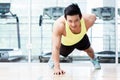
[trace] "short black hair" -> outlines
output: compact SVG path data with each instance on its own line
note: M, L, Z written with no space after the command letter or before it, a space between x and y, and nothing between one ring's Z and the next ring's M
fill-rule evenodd
M71 15L77 15L77 13L80 17L81 19L82 15L81 11L79 7L76 3L73 3L71 4L67 7L64 9L64 17L67 18L67 15L73 16Z

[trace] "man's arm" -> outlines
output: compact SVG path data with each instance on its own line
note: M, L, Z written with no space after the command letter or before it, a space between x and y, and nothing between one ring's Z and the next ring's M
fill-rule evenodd
M86 20L85 21L87 31L90 27L92 27L96 20L96 15L94 14L87 14L82 17Z
M57 26L55 26L53 30L52 39L52 56L54 63L54 67L60 68L59 59L60 45L61 40L61 36L57 29L56 30Z
M61 22L57 21L54 23L53 29L52 38L52 57L54 64L54 74L59 75L64 73L64 71L60 69L60 61L59 63L60 59L60 50L61 42L61 38L63 30L62 31L63 28L62 27L64 26Z

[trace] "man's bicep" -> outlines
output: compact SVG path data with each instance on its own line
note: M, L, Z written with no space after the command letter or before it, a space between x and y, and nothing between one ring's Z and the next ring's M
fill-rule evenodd
M96 15L95 14L91 14L91 17L92 21L96 21Z
M55 49L59 49L61 44L61 36L58 32L54 31L52 35L52 47Z
M64 29L64 23L60 21L56 21L54 24L53 28L53 32L52 37L53 47L59 49L61 45L61 37L63 33Z
M91 26L95 23L96 19L96 15L95 14L91 14L90 18L90 22Z
M96 20L96 17L93 13L91 16L90 14L88 18L87 19L89 20L86 20L86 24L87 30L94 25L94 24Z

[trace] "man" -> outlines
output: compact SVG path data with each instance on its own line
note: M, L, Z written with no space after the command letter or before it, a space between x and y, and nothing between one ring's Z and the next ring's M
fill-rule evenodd
M69 6L65 8L64 12L64 16L62 16L56 20L53 27L52 42L52 55L48 63L49 63L49 66L54 69L54 74L57 75L61 75L65 73L60 67L60 60L59 56L62 55L62 56L67 57L75 48L79 50L82 50L86 52L90 58L96 70L97 69L101 69L101 67L99 63L97 58L95 57L94 52L91 46L90 47L90 42L88 38L87 33L88 29L93 25L96 19L96 16L93 14L86 14L82 15L80 10L77 4L73 4L69 5Z

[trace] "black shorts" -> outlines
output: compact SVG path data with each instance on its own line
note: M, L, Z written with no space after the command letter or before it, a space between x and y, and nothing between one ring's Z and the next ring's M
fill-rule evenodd
M65 57L67 57L75 48L79 50L84 50L90 47L90 42L88 37L86 33L85 35L82 40L81 40L77 43L71 46L66 46L62 44L61 43L60 54L61 55Z

